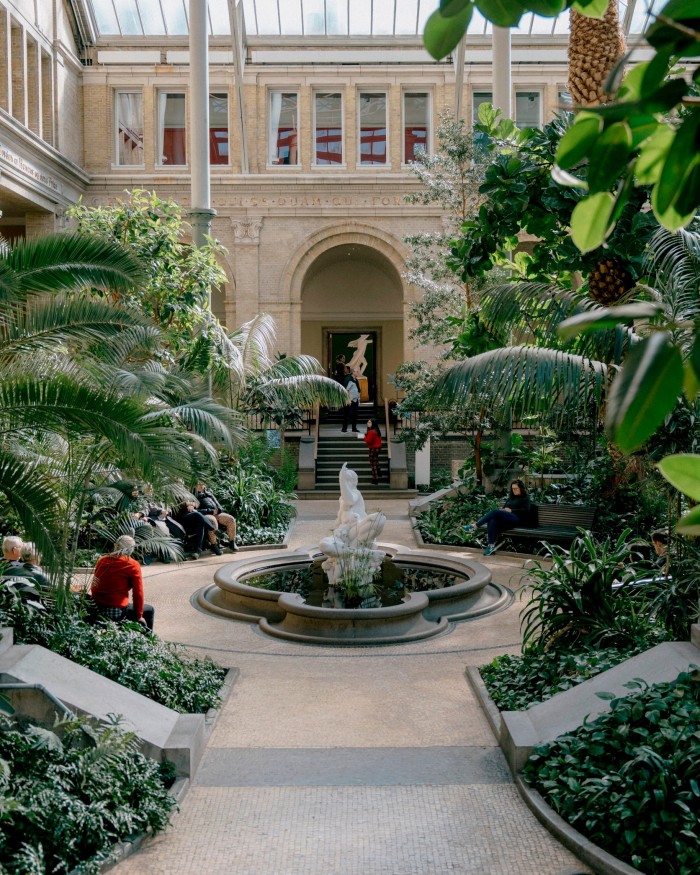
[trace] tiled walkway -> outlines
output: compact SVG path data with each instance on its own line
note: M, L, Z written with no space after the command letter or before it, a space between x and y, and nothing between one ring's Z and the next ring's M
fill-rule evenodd
M406 645L355 649L295 645L262 636L255 627L206 614L192 607L191 594L210 581L216 566L231 560L225 556L186 564L175 571L156 565L146 570L147 599L156 605L156 630L165 639L181 642L227 666L238 667L240 675L211 736L198 774L169 830L112 870L119 875L376 875L439 875L458 872L479 875L571 875L588 871L541 827L520 800L490 729L464 678L465 665L478 665L518 646L518 602L499 614L458 625L442 637ZM316 543L328 532L338 504L334 502L301 502L290 547ZM404 501L367 501L368 512L380 508L389 516L381 541L416 546ZM488 561L496 581L517 588L521 560L499 555Z

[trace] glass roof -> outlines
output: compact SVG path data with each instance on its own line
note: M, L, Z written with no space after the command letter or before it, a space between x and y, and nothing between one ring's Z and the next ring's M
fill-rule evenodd
M310 36L375 36L384 37L421 36L427 17L439 6L439 0L238 0L243 5L246 35L251 36L303 37ZM99 36L182 36L188 34L188 0L86 0L92 9ZM648 23L650 14L666 0L619 0L620 16L628 33L642 33ZM513 34L538 35L567 34L569 29L568 10L555 18L546 18L528 13L523 16L518 27L513 29ZM208 7L210 34L215 35L230 35L228 0L209 0ZM467 32L473 36L491 33L491 24L475 9Z

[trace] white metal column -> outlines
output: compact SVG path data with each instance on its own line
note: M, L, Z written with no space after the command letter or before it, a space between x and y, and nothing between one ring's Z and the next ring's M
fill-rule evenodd
M209 142L210 131L209 114L208 37L207 0L189 0L189 58L190 62L189 95L190 162L191 174L191 204L190 215L195 246L204 245L206 235L210 233L211 221L216 212L211 208Z
M512 118L512 97L511 46L511 29L493 26L492 50L493 88L493 104L495 108L500 108L504 118Z

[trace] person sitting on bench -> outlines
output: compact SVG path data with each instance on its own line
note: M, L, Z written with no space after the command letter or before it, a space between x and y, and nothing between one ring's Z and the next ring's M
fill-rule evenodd
M143 583L140 565L132 556L137 543L131 535L123 535L116 540L113 551L100 557L95 567L90 593L97 613L99 617L119 623L129 620L135 621L150 631L153 631L154 608L144 603ZM128 607L131 592L132 608Z
M499 534L505 530L521 526L528 526L531 521L532 512L531 503L524 482L518 479L510 483L509 494L502 508L489 511L478 520L463 527L467 531L472 531L477 528L487 526L487 546L483 552L486 557L496 553Z

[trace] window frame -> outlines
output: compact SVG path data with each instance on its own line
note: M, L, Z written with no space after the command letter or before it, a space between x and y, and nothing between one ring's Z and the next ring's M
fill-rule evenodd
M390 119L389 90L385 85L376 88L363 86L357 88L356 95L356 140L357 146L356 169L391 169L390 133L389 124ZM362 163L362 145L361 112L360 102L362 95L383 96L385 100L384 137L385 150L384 155L385 159L383 163L370 162Z
M427 123L426 150L428 155L433 154L434 149L433 144L434 127L433 118L433 91L419 85L414 86L403 86L401 94L401 166L408 169L411 165L406 156L406 107L405 100L407 95L414 94L425 94L427 98Z
M174 169L181 170L189 167L189 153L188 102L188 94L187 89L180 87L172 87L164 86L157 89L155 93L155 114L156 122L155 126L156 136L156 159L155 164L158 169ZM161 98L163 95L180 95L184 97L184 124L185 163L181 164L169 164L163 161L163 157L164 133L165 129L161 133L160 126L160 117L159 119Z
M225 87L221 88L212 88L210 84L209 95L209 151L210 167L217 168L230 167L232 163L231 136L231 117L230 112L231 102L229 90ZM219 162L215 163L211 160L212 156L211 148L212 146L212 128L211 99L225 97L226 101L226 130L227 138L226 140L228 153L225 162Z
M119 87L113 88L113 110L112 114L113 122L113 150L112 168L116 170L124 170L145 169L146 154L145 149L145 97L143 88ZM143 130L143 137L141 146L143 159L141 163L135 164L123 164L119 161L120 147L119 136L120 132L119 111L119 94L139 94L141 98L141 122Z
M538 124L534 126L541 129L544 123L544 95L542 87L535 86L529 87L520 85L513 88L513 114L515 123L518 124L517 117L517 96L527 94L536 94L538 98L538 113L539 119ZM532 127L530 124L528 127Z
M300 124L300 107L301 103L300 88L296 87L273 86L267 88L266 95L266 169L271 170L300 170L302 165L301 159ZM296 120L297 142L297 159L295 163L272 163L271 125L272 99L274 94L291 95L296 96Z
M344 89L339 89L331 87L327 88L320 88L318 87L313 89L312 96L313 105L312 114L312 158L311 167L320 170L347 169L346 152L345 96ZM320 164L316 162L317 154L317 126L316 122L317 108L317 97L322 94L338 95L340 99L341 137L341 161L337 163Z

